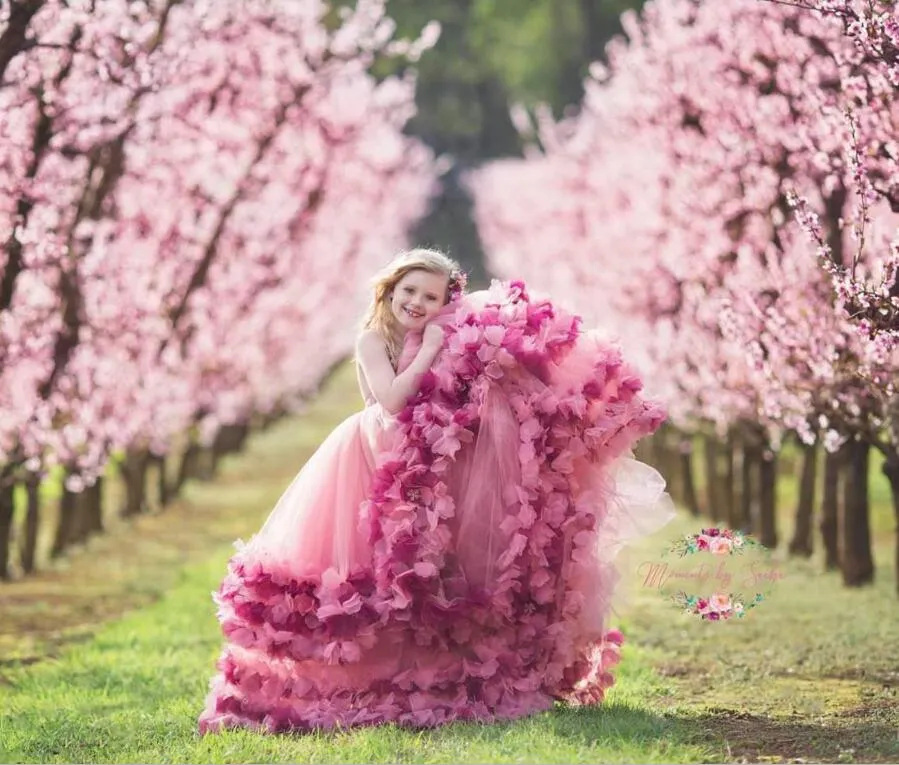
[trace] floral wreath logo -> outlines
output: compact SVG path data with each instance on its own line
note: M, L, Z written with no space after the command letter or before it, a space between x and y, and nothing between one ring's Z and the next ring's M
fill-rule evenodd
M770 550L752 537L749 533L723 528L703 528L699 533L687 535L673 543L661 556L677 555L680 560L694 556L704 557L711 554L718 563L717 570L713 571L703 561L697 570L684 572L669 571L668 564L651 564L644 584L651 586L657 581L660 590L669 577L695 579L704 583L712 577L718 586L711 594L692 594L681 588L668 595L668 599L686 615L698 616L705 621L719 621L743 618L766 599L770 592L756 591L748 596L729 588L733 577L727 570L727 560L746 556L747 551L756 550L770 561ZM761 583L771 584L783 578L783 574L776 567L759 570L757 560L752 562L751 569L744 581L745 586L758 590Z

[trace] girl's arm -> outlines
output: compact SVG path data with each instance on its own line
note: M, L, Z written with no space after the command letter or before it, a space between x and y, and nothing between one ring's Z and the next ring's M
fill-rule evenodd
M438 336L432 331L426 333L425 341L414 359L402 373L396 374L390 362L384 342L375 330L366 330L359 336L356 346L356 355L372 394L381 406L393 415L401 411L410 397L417 392L421 378L428 370L442 345L442 330L439 336L440 340L434 340Z

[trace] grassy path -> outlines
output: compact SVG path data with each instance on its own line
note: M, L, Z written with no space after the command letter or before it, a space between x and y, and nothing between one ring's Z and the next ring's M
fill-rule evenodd
M704 623L680 613L652 591L639 589L621 624L628 638L618 681L602 708L561 709L516 723L491 726L456 725L434 731L410 732L391 727L334 734L269 737L242 732L199 738L194 728L221 643L209 594L218 584L234 537L251 535L303 460L335 422L359 405L350 367L344 367L304 417L285 422L254 438L245 454L225 463L221 479L213 485L194 484L177 508L145 521L142 536L99 541L62 569L0 591L0 762L693 762L726 761L871 762L899 761L899 667L895 658L899 624L889 568L889 538L882 538L877 585L860 592L843 591L835 574L821 574L819 561L785 564L787 579L772 598L739 623ZM696 522L683 518L635 555L651 556L678 534L698 531ZM51 604L38 609L30 602L43 597Z

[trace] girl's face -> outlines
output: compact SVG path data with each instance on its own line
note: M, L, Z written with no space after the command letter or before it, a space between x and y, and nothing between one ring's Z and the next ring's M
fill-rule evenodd
M448 287L448 276L418 269L409 272L395 285L391 300L391 309L402 330L421 330L443 307Z

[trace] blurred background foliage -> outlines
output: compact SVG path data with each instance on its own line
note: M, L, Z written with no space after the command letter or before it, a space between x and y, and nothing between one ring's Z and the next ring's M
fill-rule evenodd
M454 162L431 212L414 233L416 243L441 248L461 261L476 283L485 281L481 248L471 215L471 203L460 183L460 176L469 168L498 157L522 156L522 143L510 119L510 107L515 103L529 108L546 103L556 117L576 112L583 93L582 83L592 60L603 60L606 42L621 32L620 15L625 10L642 6L641 0L415 0L388 0L387 11L397 23L397 37L415 38L431 19L440 22L442 30L439 41L418 63L417 113L407 131L425 141L436 153L450 155ZM384 60L375 67L380 77L396 72L401 63ZM353 5L352 0L346 0L338 5Z

